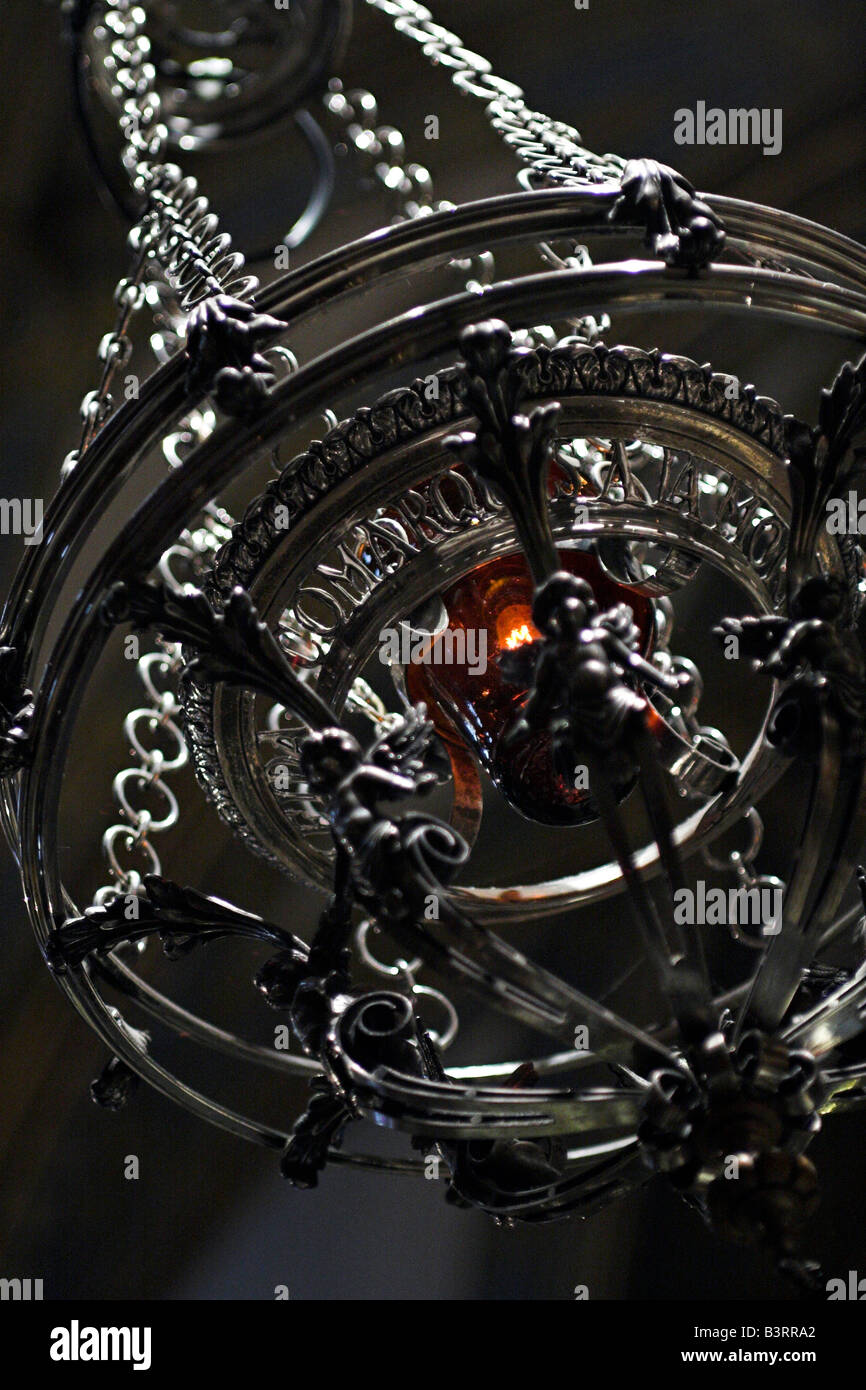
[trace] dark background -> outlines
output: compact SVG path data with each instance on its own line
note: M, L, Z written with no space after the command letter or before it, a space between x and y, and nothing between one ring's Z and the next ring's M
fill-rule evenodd
M445 1207L441 1185L334 1169L312 1193L296 1193L280 1182L274 1158L198 1122L145 1089L120 1116L106 1116L89 1101L86 1084L106 1060L101 1045L63 1000L40 962L8 855L3 861L3 968L0 983L0 1276L44 1278L46 1297L269 1299L278 1283L304 1298L570 1299L575 1285L588 1284L592 1298L781 1297L784 1291L760 1258L719 1245L660 1184L606 1211L589 1223L502 1232L480 1214ZM435 15L525 89L530 105L578 125L590 147L668 160L705 189L788 209L863 240L866 231L862 4L797 0L708 4L597 0L578 13L568 0L436 0ZM4 91L0 153L0 381L0 490L4 496L51 495L62 457L75 445L78 401L97 380L96 344L112 323L111 293L125 263L122 225L95 195L74 123L56 8L29 0L6 0L0 25L0 90ZM409 42L392 37L385 18L360 6L341 76L378 94L381 119L403 129L411 157L431 164L438 196L458 201L510 188L516 165L485 125L480 106L459 96ZM212 170L204 160L193 166L232 230L264 241L304 203L306 172L291 136ZM814 1149L825 1197L810 1242L833 1275L865 1267L863 1117L833 1119ZM679 148L673 142L674 110L703 100L709 105L783 108L784 149L772 159L749 147ZM761 339L760 378L747 361L742 374L785 403L814 400L813 350L781 332ZM300 258L368 230L385 220L378 193L342 178L332 220ZM92 737L106 768L100 784L81 777L80 795L107 816L111 775L122 764L121 707L106 697L105 713ZM302 927L313 922L314 899L279 887ZM2 538L0 558L4 587L18 562L20 540ZM227 842L210 822L202 862L217 865ZM440 115L439 143L423 141L424 116ZM139 1155L141 1179L123 1181L123 1159ZM769 827L767 861L787 840ZM247 870L266 896L276 892L255 868ZM820 349L837 366L842 348ZM729 343L720 326L717 361ZM466 1041L486 1042L474 1024Z

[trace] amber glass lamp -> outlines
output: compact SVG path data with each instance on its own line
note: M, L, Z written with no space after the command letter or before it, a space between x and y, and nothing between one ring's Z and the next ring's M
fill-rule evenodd
M484 561L441 594L449 624L424 647L416 647L405 675L410 699L424 702L441 738L454 759L456 738L467 744L511 805L527 819L547 824L578 825L595 818L585 778L577 768L571 782L557 772L553 763L550 734L546 731L510 741L505 737L526 700L527 690L507 681L500 668L499 657L535 641L540 635L532 620L533 582L524 556L516 554ZM611 580L592 553L582 549L559 549L561 567L590 582L601 610L627 601L641 635L641 651L647 655L655 633L651 600ZM486 661L453 659L461 654L486 655ZM462 630L462 642L454 638Z

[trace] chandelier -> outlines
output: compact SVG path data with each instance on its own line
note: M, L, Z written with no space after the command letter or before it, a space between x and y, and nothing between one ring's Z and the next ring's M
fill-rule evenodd
M141 1078L206 1122L279 1152L283 1176L302 1189L337 1162L420 1176L441 1164L450 1199L507 1225L586 1215L651 1180L668 1182L720 1235L764 1245L798 1289L822 1294L827 1280L802 1239L820 1194L808 1147L825 1118L866 1100L866 875L857 867L866 831L866 654L857 504L866 420L866 360L845 361L804 422L724 370L664 350L672 314L732 313L861 340L866 326L866 252L839 234L775 209L703 194L655 160L592 154L573 127L528 108L521 91L413 0L367 0L367 5L453 81L516 158L518 191L459 205L441 201L372 96L334 79L352 35L351 0L216 0L194 21L181 0L78 0L64 6L81 125L98 179L130 221L129 256L75 450L7 597L0 640L2 817L47 968L112 1053L92 1096L117 1110ZM278 276L262 287L180 160L247 142L296 120L318 170L307 208L274 252ZM159 842L183 817L176 777L189 762L202 797L252 857L324 895L317 921L272 921L164 864ZM123 734L133 759L110 779L118 815L101 833L107 881L88 885L66 854L70 763L98 722L106 678L129 694ZM186 1008L154 982L154 958L177 961L224 937L249 939L231 959L285 1024L294 1048L272 1049ZM309 1081L309 1103L278 1129L206 1093L162 1060L155 1041L173 1033L232 1068ZM335 139L393 206L380 230L292 269L289 255L329 215ZM597 992L585 980L582 948L600 903L619 894L640 950L609 946L615 985ZM802 802L785 862L760 871L762 799L792 770ZM459 1021L454 998L516 1039L514 1056L449 1063ZM749 746L739 749L699 711L732 708L741 671L762 675L764 696ZM472 851L488 830L515 871L508 883L475 883ZM536 924L563 924L556 971L522 947ZM710 625L720 650L712 684L680 649ZM126 391L139 325L151 315L153 364L137 390ZM364 1149L371 1124L404 1136L402 1157ZM628 346L627 320L652 313L657 346ZM615 1001L625 979L644 981L641 1014ZM306 361L302 346L314 323L330 345ZM357 316L351 334L329 325L346 306ZM75 594L59 630L52 617L71 584Z

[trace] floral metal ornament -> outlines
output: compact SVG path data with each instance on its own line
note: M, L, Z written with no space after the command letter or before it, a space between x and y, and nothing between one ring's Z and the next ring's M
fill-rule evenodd
M187 385L191 395L202 391L213 396L217 405L230 415L252 415L275 379L266 359L257 349L261 344L272 342L286 325L271 316L256 312L251 304L226 296L218 295L205 300L190 313L187 329L186 354L188 360Z
M623 171L620 196L610 212L611 221L644 219L646 228L645 245L669 265L695 270L710 263L723 249L726 234L721 220L706 203L697 197L691 184L673 169L652 160L629 160Z

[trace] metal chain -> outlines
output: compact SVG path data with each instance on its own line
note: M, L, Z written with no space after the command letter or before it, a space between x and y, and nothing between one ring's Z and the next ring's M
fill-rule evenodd
M183 664L179 645L166 643L138 659L137 672L147 694L148 703L129 712L124 722L124 732L138 760L117 774L113 783L113 794L125 819L110 826L102 836L102 849L107 861L111 881L98 889L94 895L94 903L100 905L118 894L136 894L140 888L142 876L138 870L122 864L119 857L120 845L127 854L140 853L146 862L146 872L162 873L161 860L149 836L170 829L180 819L178 802L163 780L164 772L182 767L188 759L188 750L183 733L175 721L180 713L180 706L172 689L160 689L156 683L156 672L169 679L176 678ZM131 804L127 787L132 783L147 789L155 786L169 805L168 814L156 823L150 811L144 807L137 809ZM172 758L166 759L161 749L155 746L147 748L138 729L143 724L149 726L150 735L166 730L176 740L177 750Z
M406 146L403 134L395 127L378 124L379 112L377 100L369 90L357 89L347 92L339 78L330 80L324 99L325 109L342 124L345 136L366 169L372 173L393 198L395 206L394 221L405 221L438 210L443 204L434 204L432 178L427 168L417 163L406 164Z
M70 453L64 461L61 477L66 477L97 433L111 409L110 389L115 373L123 368L129 361L133 348L129 330L132 319L144 301L145 293L144 279L149 252L149 239L141 237L128 275L120 280L114 292L114 299L117 309L114 327L100 342L98 356L103 365L101 377L97 388L85 395L81 405L82 429L78 449Z
M433 21L431 11L414 0L366 0L393 20L395 30L417 41L431 64L448 68L459 90L486 101L486 114L493 128L528 167L518 175L518 182L529 189L551 183L579 186L620 180L627 160L611 153L600 157L583 146L576 128L529 109L518 86L492 74L490 61L466 48L459 37ZM361 89L345 94L341 82L334 80L326 97L326 109L343 121L348 140L373 174L396 199L395 222L454 207L446 201L433 202L431 177L425 166L405 163L405 142L400 130L387 126L377 127L378 105L372 94ZM495 280L495 262L489 251L451 263L468 277L467 290L480 292ZM568 256L560 257L545 243L540 248L543 258L556 269L592 265L587 248L574 243ZM572 322L573 334L592 343L611 325L609 319L588 317ZM545 325L527 332L527 342L545 341Z
M402 131L392 126L378 125L379 109L375 96L364 88L346 92L340 79L333 78L324 99L326 110L341 123L345 137L365 172L373 176L393 199L392 225L438 212L453 210L455 205L447 200L433 200L433 179L428 169L417 163L406 163L406 144ZM494 283L496 270L493 253L487 250L467 257L452 260L450 264L461 276L469 293L480 293ZM540 243L539 250L543 259L555 269L588 268L592 263L588 248L572 242L569 254L560 257L548 243ZM610 328L610 320L606 314L569 320L574 336L592 344ZM554 345L559 336L550 325L538 325L520 334L521 345L533 347L543 343Z
M622 157L611 154L598 155L583 146L580 134L574 127L529 109L520 86L494 75L488 59L466 48L460 37L434 22L431 11L415 0L367 0L368 4L391 18L395 30L420 44L425 57L435 66L450 70L452 83L461 91L485 102L487 118L496 131L527 166L530 186L552 183L595 184L619 180L626 163Z
M392 224L407 221L442 211L452 211L455 205L447 200L434 201L432 177L428 169L417 163L406 163L406 146L404 136L397 128L378 124L379 113L377 100L369 90L357 89L345 92L341 80L331 79L324 101L326 110L341 123L344 135L364 170L378 181L393 201ZM466 288L476 293L492 284L495 277L495 262L491 252L484 251L470 257L452 261L451 265L466 278Z
M120 158L133 190L145 198L146 206L142 221L143 235L152 237L152 252L187 311L208 295L222 293L247 298L258 288L257 278L249 275L238 278L245 262L241 253L233 250L230 235L219 231L219 222L193 177L184 177L177 164L163 162L169 132L161 119L161 101L156 88L156 68L150 60L151 44L145 32L146 12L135 0L110 0L101 25L110 47L104 61L112 95L120 106L119 126L125 142Z
M189 758L186 738L178 722L182 709L176 695L176 680L184 664L180 644L159 641L155 649L137 659L137 673L146 693L146 703L131 710L124 719L124 734L136 759L114 777L113 793L123 819L107 828L102 838L102 847L108 864L111 881L98 889L93 900L98 904L119 893L136 894L141 886L141 872L119 862L119 846L128 854L143 855L147 872L162 874L161 860L152 842L152 835L168 831L180 820L179 802L164 776L185 766ZM200 526L194 531L186 531L164 552L158 565L162 579L177 592L183 591L187 582L176 575L173 566L180 560L188 565L193 576L202 568L203 562L220 548L231 534L229 518L211 503ZM134 787L139 798L158 796L164 813L157 818L147 806L133 804ZM169 757L156 740L165 741L166 735L173 741ZM159 678L166 682L164 688L156 683Z
M129 333L132 319L148 298L144 281L159 266L176 301L175 312L180 318L212 293L250 299L259 286L257 277L244 273L244 257L232 248L231 236L219 230L219 221L194 178L184 176L177 164L162 161L169 131L160 119L161 103L156 87L156 69L150 60L151 44L144 30L147 13L135 0L111 0L93 36L109 46L103 63L113 97L120 109L118 123L124 140L120 158L134 191L146 200L140 221L129 231L128 243L133 255L129 272L118 284L114 297L118 309L114 327L102 340L98 355L104 366L98 386L86 394L81 405L82 427L78 448L66 455L60 477L67 478L114 408L109 389L115 375L131 359L132 343Z
M108 46L103 65L120 112L118 123L123 139L121 161L134 191L145 198L145 210L127 238L134 257L128 274L119 282L114 296L118 311L113 330L102 339L98 354L104 366L98 387L85 396L81 409L83 426L78 448L65 457L61 477L69 476L113 409L110 389L115 373L128 363L132 352L131 321L146 301L153 307L157 326L163 326L158 309L169 308L169 334L156 334L150 341L159 362L181 347L185 315L207 296L219 293L249 300L259 286L256 276L242 274L245 258L233 248L194 178L185 177L177 164L162 162L169 134L160 117L161 106L143 6L131 0L111 0L94 32L94 40ZM142 874L120 862L119 849L142 854L151 873L161 873L161 862L150 837L171 828L179 819L179 805L163 774L180 768L189 760L186 739L177 721L181 709L173 691L156 686L156 671L173 681L182 666L179 646L162 642L138 660L137 671L147 695L147 704L128 712L123 729L137 760L114 777L113 792L124 819L107 828L102 843L112 881L96 891L95 903L119 892L136 893ZM181 556L194 565L228 539L230 519L212 505L206 509L203 525L195 532L187 532L163 554L159 568L169 585L183 587L170 571L171 562ZM177 466L180 442L200 442L214 425L206 413L193 412L164 444L171 465ZM135 791L161 798L162 815L134 802ZM173 741L172 756L145 741L146 732ZM167 283L145 284L158 266Z

